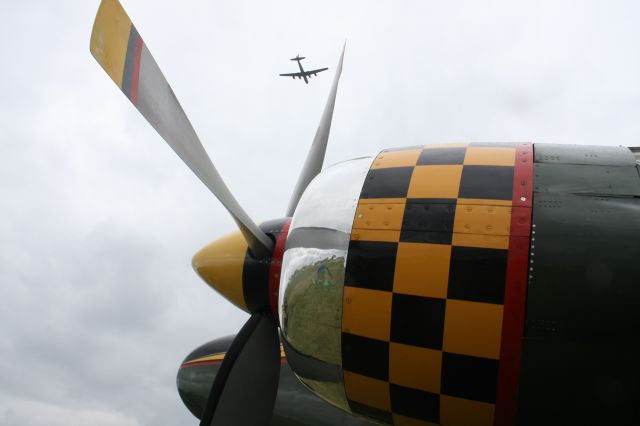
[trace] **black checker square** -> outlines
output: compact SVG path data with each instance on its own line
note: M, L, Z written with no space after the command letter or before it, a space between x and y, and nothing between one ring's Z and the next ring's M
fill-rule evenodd
M440 350L442 349L445 314L445 306L446 300L442 299L401 294L394 293L392 301L391 340L392 342Z
M503 304L506 278L508 250L452 246L451 253L447 298L454 299L497 304Z
M398 243L369 241L363 241L351 240L349 246L345 274L345 285L355 287L386 291L392 291L393 285Z
M414 167L390 167L392 168L370 169L364 182L361 194L361 198L365 199L376 198L406 198Z
M418 159L417 165L456 165L463 164L466 153L466 147L452 147L448 148L432 148L424 149Z
M402 230L406 230L432 232L448 232L452 234L456 209L455 199L450 203L432 203L427 199L417 201L413 199L407 199L403 219Z
M498 370L499 362L496 360L444 352L441 376L441 394L490 403L495 403L496 397Z
M462 172L459 191L459 198L486 199L512 200L513 192L513 185L514 167L508 166L493 166L471 165L464 165Z
M422 243L450 245L452 241L452 234L444 232L430 232L418 231L402 230L400 236L400 242Z
M405 242L415 242L445 244L451 244L456 208L456 199L407 199L403 219L401 231L400 241Z
M389 342L377 340L342 332L342 369L365 376L385 381L388 381L389 359Z
M354 401L348 399L349 406L353 412L365 417L384 422L384 424L393 424L393 417L391 413Z
M438 394L419 390L394 384L390 384L390 395L392 411L396 414L435 423L439 423L439 418L440 398Z

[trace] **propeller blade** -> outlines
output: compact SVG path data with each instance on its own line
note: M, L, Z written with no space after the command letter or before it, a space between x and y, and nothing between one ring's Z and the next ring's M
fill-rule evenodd
M269 314L262 312L252 314L232 343L214 380L200 426L219 426L224 425L253 426L268 425L271 419L278 388L280 365L280 345L276 324Z
M317 130L309 152L297 182L286 212L287 218L292 216L303 193L308 185L315 176L321 171L324 160L332 119L335 103L338 85L342 70L343 59L346 46L345 42L336 70L330 93L328 98Z
M254 256L265 257L271 253L273 242L251 219L242 208L229 190L208 156L196 133L168 83L133 24L118 0L102 0L93 27L90 46L91 53L111 78L152 126L185 163L219 200L233 217L245 237Z

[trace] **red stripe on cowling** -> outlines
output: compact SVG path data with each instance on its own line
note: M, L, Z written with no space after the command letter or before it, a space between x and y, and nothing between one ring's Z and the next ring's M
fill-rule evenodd
M511 219L511 227L508 256L500 356L494 423L495 426L504 426L516 424L519 382L524 328L529 257L529 249L531 233L531 223L533 187L533 144L518 144L516 148L516 161L514 169L513 204Z
M141 54L143 43L142 38L138 35L136 40L135 51L135 57L133 73L132 77L130 98L131 102L135 105L137 105L138 96L139 78L141 58Z
M516 145L516 159L514 169L513 202L513 207L532 207L533 183L533 144L525 143Z
M220 365L222 362L222 360L218 360L214 361L206 361L194 363L187 363L182 365L181 368L185 368L197 366L208 365Z
M277 323L279 324L278 308L279 288L281 268L285 245L291 221L290 218L283 226L277 239L275 247L273 251L272 257L269 270L268 288L269 294L269 301L272 314Z
M181 365L180 369L198 366L209 365L218 365L222 364L223 360L218 360L216 361L206 361L195 363L188 363ZM285 358L281 358L281 364L288 364L288 362Z

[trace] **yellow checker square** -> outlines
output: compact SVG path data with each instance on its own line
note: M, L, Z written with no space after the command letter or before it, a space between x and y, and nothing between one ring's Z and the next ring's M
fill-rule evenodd
M442 358L442 351L402 344L391 342L389 349L389 382L402 386L434 393L440 393Z
M485 235L461 233L454 233L452 236L452 246L467 247L485 248L507 250L509 247L509 236L495 235Z
M344 371L344 378L345 388L348 399L372 407L389 412L391 412L389 384L388 382L364 376L354 373L348 371Z
M443 343L443 350L447 352L499 360L502 328L503 310L502 305L448 299L446 303Z
M389 341L390 337L392 299L392 293L383 291L360 288L356 287L344 286L344 293L342 327L344 332L379 340Z
M447 293L451 253L451 246L444 244L412 243L400 242L397 250L393 289L395 293L446 299Z
M375 159L371 168L374 169L397 167L404 167L415 166L422 151L421 148L416 149L393 151L381 152Z
M493 425L495 408L494 404L454 397L446 395L440 395L440 423L444 425L469 426L489 426Z
M468 147L464 160L464 165L479 165L502 166L514 166L515 163L516 149L509 147Z
M361 229L372 229L401 230L405 207L404 199L403 202L396 204L359 204L356 211L353 227Z
M433 423L422 420L404 416L393 413L393 424L396 426L438 426L438 424Z
M401 230L388 230L366 229L353 229L351 236L351 240L358 241L369 241L392 242L398 242L400 238Z
M511 207L488 205L460 205L456 207L453 233L468 233L472 234L499 235L505 236L510 234L511 218Z
M407 198L457 198L458 196L463 165L424 165L424 166L415 166L409 186Z

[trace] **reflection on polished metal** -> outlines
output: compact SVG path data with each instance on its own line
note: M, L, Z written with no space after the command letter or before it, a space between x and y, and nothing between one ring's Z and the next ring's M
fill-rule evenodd
M311 357L299 353L287 343L286 339L281 339L283 347L287 355L288 362L295 371L298 376L313 380L329 382L342 382L342 371L340 366L323 362Z
M332 248L348 246L351 234L326 228L298 228L289 234L287 240L286 249L301 248L334 249Z
M346 260L355 211L362 187L373 158L365 157L336 164L326 169L312 181L301 198L293 217L286 245L281 273L279 311L285 349L292 353L293 358L303 360L310 368L295 369L304 383L326 400L335 405L346 408L346 398L342 382L341 339L342 301ZM304 371L315 371L334 372L324 377L319 377L317 373L305 378Z

